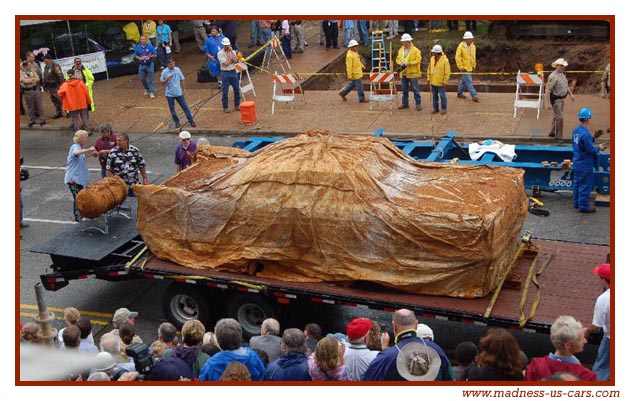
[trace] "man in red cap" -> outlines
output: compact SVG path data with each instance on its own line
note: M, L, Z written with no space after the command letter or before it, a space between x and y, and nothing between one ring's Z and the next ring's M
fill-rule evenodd
M350 344L346 348L344 355L344 360L351 380L356 381L362 380L363 376L369 365L379 352L373 351L367 348L368 340L368 334L372 324L371 320L364 318L357 318L348 323L347 328L347 336Z
M603 337L599 348L597 357L592 369L597 375L598 381L608 381L610 378L610 263L598 265L592 272L599 277L604 288L604 292L598 297L596 302L592 324L587 330L585 334L587 337L591 332L603 329Z

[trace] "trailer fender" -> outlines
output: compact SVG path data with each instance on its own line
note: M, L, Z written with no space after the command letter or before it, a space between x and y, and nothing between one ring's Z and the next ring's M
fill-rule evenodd
M212 316L212 311L210 305L209 296L193 285L175 282L168 286L162 298L162 307L165 317L179 329L188 321L195 319L199 320L205 325L209 324Z
M233 298L228 301L227 312L227 316L233 318L239 322L243 329L243 337L248 339L253 336L260 335L260 327L265 319L276 316L274 307L262 296L251 294L242 294Z

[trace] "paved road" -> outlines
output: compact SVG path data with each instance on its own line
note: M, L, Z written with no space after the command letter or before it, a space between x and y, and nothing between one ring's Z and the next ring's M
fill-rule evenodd
M63 182L63 167L72 138L68 132L35 131L22 132L20 140L21 152L31 173L31 178L23 184L26 222L31 226L23 231L24 237L20 242L20 321L27 322L36 312L33 286L39 281L39 275L47 271L50 261L49 256L32 253L29 249L44 242L67 229L73 224L71 194ZM124 306L141 313L136 322L137 333L148 343L155 339L158 325L165 319L159 306L161 297L166 285L158 280L140 280L116 283L88 279L71 282L69 286L57 292L46 292L46 299L51 309L58 316L54 326L63 328L63 307L74 306L91 319L97 336L111 329L111 315L116 308ZM571 207L571 193L565 192L544 193L540 198L551 212L551 216L547 218L529 215L523 228L533 232L535 237L549 239L610 245L610 216L607 208L598 208L597 214L587 215L575 213ZM131 138L132 143L140 148L147 161L150 181L162 181L173 173L173 153L178 140L175 135L153 134L133 134ZM361 312L351 308L343 309L330 308L317 311L294 311L291 322L282 322L284 327L290 324L301 325L309 321L320 321L328 332L345 331L345 324ZM447 323L432 321L436 338L448 348L454 348L456 339L465 336L475 339L483 334L482 329L462 328ZM521 340L522 346L531 352L548 346L547 338L530 338ZM212 144L226 146L245 138L234 136L208 137ZM89 159L90 182L99 179L99 167L95 159ZM370 317L385 323L391 321L391 315L378 312L370 312ZM90 145L95 139L93 135L89 141Z

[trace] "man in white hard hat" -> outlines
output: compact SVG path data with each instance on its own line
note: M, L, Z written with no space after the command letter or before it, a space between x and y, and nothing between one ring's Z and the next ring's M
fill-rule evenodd
M175 171L179 172L187 168L193 163L194 155L196 151L196 143L192 141L190 132L186 131L182 131L179 133L180 143L176 149L174 162L175 164Z
M568 81L564 72L566 66L568 66L568 62L563 58L559 58L550 65L554 68L554 71L549 75L546 89L550 97L550 104L554 111L554 115L549 133L549 137L553 137L558 141L562 141L563 137L563 119L564 99L569 95L574 102L575 100L574 96L569 87Z
M222 41L223 48L217 54L221 67L222 91L223 89L222 104L224 113L229 113L230 111L228 107L228 97L229 87L232 86L234 95L235 110L240 110L240 92L238 76L235 67L238 62L238 57L235 51L232 49L230 40L225 37Z
M447 102L445 88L444 88L450 77L451 72L449 60L443 53L443 48L439 45L434 45L431 51L432 53L427 71L427 77L432 93L432 103L433 109L431 114L435 114L439 112L443 115L447 113ZM441 98L440 107L438 107L438 96Z
M421 98L418 80L421 75L420 65L422 60L421 51L413 45L411 34L404 33L401 39L402 45L398 52L396 59L396 63L400 67L396 70L399 71L402 85L402 103L399 109L405 109L409 108L409 85L412 87L417 111L421 111Z
M339 93L340 97L345 101L348 99L346 97L353 88L356 88L358 94L359 102L362 103L366 102L363 87L362 76L365 68L358 53L358 42L353 39L348 42L348 50L346 56L346 72L349 82Z
M473 42L474 36L469 30L463 34L463 40L459 45L456 51L456 65L462 74L460 83L457 89L457 98L465 99L466 97L463 93L465 89L469 92L474 102L478 102L477 93L473 85L472 73L476 68L476 47Z

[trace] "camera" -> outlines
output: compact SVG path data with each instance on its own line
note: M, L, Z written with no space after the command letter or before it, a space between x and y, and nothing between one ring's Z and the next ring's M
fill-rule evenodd
M148 373L151 369L154 363L152 355L148 352L148 346L145 344L131 344L126 346L125 354L133 359L136 371L143 375Z
M406 65L402 64L404 65L400 65L396 68L395 72L397 73L401 73L406 67Z

